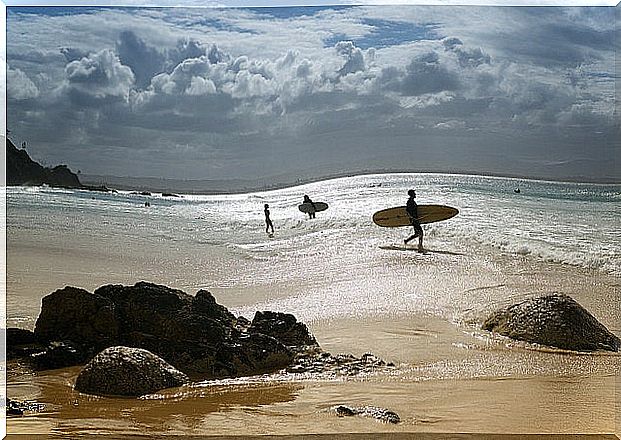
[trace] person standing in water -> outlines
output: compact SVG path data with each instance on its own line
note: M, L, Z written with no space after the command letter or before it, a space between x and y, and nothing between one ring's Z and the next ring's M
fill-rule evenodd
M275 233L274 232L274 227L270 217L269 205L265 203L264 208L266 227L266 233L270 234L270 227L271 229L271 234Z
M404 244L407 245L409 241L410 241L417 237L419 238L418 249L419 252L423 252L423 230L420 224L418 219L417 204L415 200L416 196L415 190L412 189L408 191L409 198L407 202L406 209L407 214L410 218L410 222L414 229L414 234L404 240Z
M304 195L303 203L307 203L311 204L312 208L313 209L308 212L309 216L309 219L311 219L315 218L315 210L316 210L315 206L313 202L308 195Z

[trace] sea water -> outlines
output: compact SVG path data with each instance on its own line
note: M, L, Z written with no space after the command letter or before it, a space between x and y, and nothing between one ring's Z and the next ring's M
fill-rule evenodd
M570 294L614 332L621 336L618 277L621 272L621 186L443 174L379 174L339 178L271 191L220 195L145 196L125 191L106 193L38 187L11 187L7 189L7 325L33 329L43 296L68 284L92 290L105 283L132 284L143 279L192 292L204 287L236 314L251 318L257 309L289 312L308 325L324 349L360 355L368 350L398 365L395 378L384 378L358 388L338 388L329 400L305 387L304 398L286 397L298 405L285 411L309 411L351 395L361 397L374 388L403 415L413 404L410 397L421 380L492 378L492 382L467 392L483 392L479 401L465 403L458 417L448 404L446 419L465 424L472 407L488 400L489 417L502 416L507 397L500 403L486 395L496 378L552 377L557 400L568 397L556 378L578 375L582 378L571 385L608 389L619 369L618 356L570 356L541 348L504 346L508 341L493 339L479 328L489 311L530 297L555 291ZM443 204L459 208L459 215L446 221L424 225L426 253L381 249L384 244L402 244L412 228L381 228L371 222L374 211L406 204L408 189L416 189L418 204ZM612 426L608 412L596 420L585 421L580 414L591 413L590 402L603 400L607 406L614 397L591 390L574 399L574 407L567 410L581 426ZM330 205L313 220L297 209L305 194ZM313 417L294 423L291 432L314 432L319 425ZM266 235L263 208L267 202L275 228L274 237ZM205 403L201 387L188 391L182 401ZM551 416L540 420L541 426L566 426ZM522 433L523 425L499 425ZM450 423L439 425L451 431Z

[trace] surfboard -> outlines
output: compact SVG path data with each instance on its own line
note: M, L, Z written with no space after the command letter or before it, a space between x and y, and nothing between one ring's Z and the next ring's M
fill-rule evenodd
M313 205L314 203L314 208L315 206L314 212L318 212L326 210L328 208L328 204L323 202L315 202L312 204L310 203L303 203L298 206L299 210L304 213L308 213L313 212Z
M379 226L386 227L398 227L411 225L410 218L406 211L406 206L398 207L385 209L377 212L373 215L373 222ZM421 224L426 224L446 220L451 218L458 214L458 209L443 205L418 205L417 210L419 215L418 219Z

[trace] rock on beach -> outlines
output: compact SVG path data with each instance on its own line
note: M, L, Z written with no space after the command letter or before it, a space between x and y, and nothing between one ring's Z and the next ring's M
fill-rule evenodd
M598 350L617 351L621 348L621 340L613 334L591 314L572 298L564 294L551 294L530 299L497 311L490 315L483 324L482 329L493 332L518 340L568 350L589 352Z
M118 346L105 349L94 357L80 372L75 383L75 390L88 394L118 396L140 396L168 388L181 386L189 382L188 376L179 371L159 357L144 349Z

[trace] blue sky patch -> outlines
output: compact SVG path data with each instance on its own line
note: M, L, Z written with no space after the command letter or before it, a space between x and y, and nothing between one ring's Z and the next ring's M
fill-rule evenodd
M367 49L371 47L379 49L381 48L424 40L437 40L444 37L438 33L439 24L435 23L426 23L420 25L406 22L377 19L363 19L362 23L375 28L371 33L361 38L354 38L342 33L338 33L325 40L325 47L331 47L340 41L346 40L353 41L358 48Z

